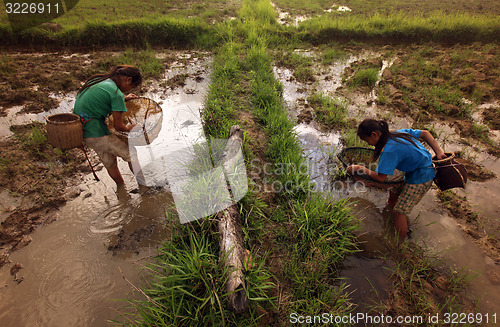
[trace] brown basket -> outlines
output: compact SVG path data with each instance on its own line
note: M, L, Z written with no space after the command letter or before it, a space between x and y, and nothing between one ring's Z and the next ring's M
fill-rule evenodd
M51 146L64 150L79 147L83 141L83 126L78 115L70 113L64 113L62 114L57 114L46 117L47 125L46 125L48 141Z
M445 153L447 156L447 158L438 160L436 157L433 157L433 163L436 169L436 175L434 181L439 188L443 191L453 188L460 187L465 188L467 180L467 172L464 166L460 163L454 160L456 154L452 153Z

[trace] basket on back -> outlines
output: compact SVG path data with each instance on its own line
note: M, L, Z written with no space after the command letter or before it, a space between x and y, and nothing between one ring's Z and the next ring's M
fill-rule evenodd
M436 171L436 175L434 179L435 184L443 191L453 188L460 187L464 189L467 181L467 172L465 167L460 163L454 160L455 156L454 153L446 153L447 158L439 160L435 157L433 157L433 163L435 167Z
M346 168L351 165L355 164L364 166L373 171L377 170L378 160L373 159L374 150L369 148L359 147L347 147L349 148L344 148L338 156L339 159ZM387 176L387 180L383 182L377 181L366 175L358 173L354 173L352 176L355 180L363 182L367 186L371 186L381 188L391 188L404 182L404 173L395 169L394 175Z
M70 113L63 113L49 116L46 119L47 136L49 144L62 150L66 150L81 146L83 139L83 126L78 115Z

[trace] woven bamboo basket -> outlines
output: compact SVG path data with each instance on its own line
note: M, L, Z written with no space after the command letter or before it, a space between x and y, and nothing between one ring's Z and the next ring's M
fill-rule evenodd
M70 113L64 113L62 114L57 114L47 117L46 122L47 135L49 144L62 150L66 150L81 146L83 139L83 126L78 115Z
M434 181L439 188L443 191L453 188L465 188L467 180L467 171L465 167L460 163L454 160L456 154L452 153L445 153L447 156L447 158L439 160L435 157L433 157L433 163L436 169L436 175Z

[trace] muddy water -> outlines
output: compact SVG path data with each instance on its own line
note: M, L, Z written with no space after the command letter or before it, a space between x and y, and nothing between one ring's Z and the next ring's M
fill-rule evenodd
M338 141L339 135L334 133L327 134L319 132L314 122L309 125L300 123L296 128L298 137L310 166L319 168L310 175L316 183L323 185L316 189L336 198L349 198L352 203L353 214L361 223L358 239L362 250L358 255L347 258L346 267L341 276L349 286L352 300L358 305L357 312L367 312L372 304L388 298L387 292L390 288L387 272L394 268L394 263L382 259L388 251L385 239L390 229L391 212L384 206L388 195L387 191L368 189L349 183L332 182L327 175L330 171L331 158L341 147ZM481 312L493 314L500 311L500 268L471 241L466 237L454 218L441 207L433 189L414 209L409 217L414 229L414 241L422 245L443 258L443 269L449 271L450 267L455 271L463 270L477 276L472 281L466 292L466 296L479 301L478 307ZM476 210L486 214L487 221L499 220L500 184L497 178L486 183L470 182L465 190L457 190L458 193L465 193ZM275 73L284 85L284 95L292 118L297 118L297 100L309 96L298 91L312 88L290 80L291 73L285 70L275 69ZM373 100L373 94L353 96L349 115L363 114L368 116L387 115L379 110ZM334 96L341 80L341 74L345 68L358 58L353 57L329 69L329 74L333 74L326 85L324 78L319 78L319 88L323 93ZM444 145L445 151L460 150L462 146L453 140L454 130L445 125L435 130L443 131L437 140ZM499 176L498 158L482 155L482 162L486 168L493 171ZM400 118L392 116L391 126L395 128L409 128L411 122L405 118ZM390 62L384 62L384 67L390 66Z
M125 180L125 188L119 190L103 168L97 171L100 182L95 181L92 174L85 176L80 185L76 185L67 191L75 197L59 210L56 222L38 228L31 236L32 243L9 256L12 263L0 270L0 326L109 326L109 320L117 318L120 312L127 312L126 303L117 299L139 299L143 296L135 291L130 284L141 285L142 267L155 252L161 242L168 239L172 222L167 221L165 214L166 207L174 204L168 186L155 188L139 187L127 164L119 159L119 166ZM163 129L185 126L180 135L193 138L201 133L191 125L199 125L199 114L208 85L208 60L184 55L182 60L188 64L175 63L166 73L164 81L178 74L190 74L184 86L171 88L153 85L145 96L159 102L164 112ZM70 95L62 99L60 107L44 115L11 115L11 121L18 123L34 120L44 120L45 115L71 111L74 97ZM17 204L16 200L2 193L0 204L6 209ZM23 266L15 276L10 274L10 269L16 262ZM3 121L0 130L4 135L8 135L8 121ZM155 141L169 143L161 133ZM191 113L187 119L186 110ZM188 120L196 121L191 124Z

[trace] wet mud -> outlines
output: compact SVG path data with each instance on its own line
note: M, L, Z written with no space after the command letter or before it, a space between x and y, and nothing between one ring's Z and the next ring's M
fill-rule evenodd
M391 49L391 53L373 51L335 63L332 68L317 67L316 83L308 84L292 79L294 69L275 68L275 73L284 86L284 96L289 108L291 118L297 121L298 138L302 144L304 156L321 173L311 176L327 196L351 198L353 214L362 223L358 237L361 254L347 258L346 269L340 273L352 292L351 297L362 313L376 307L389 314L410 313L416 305L411 304L414 299L407 297L415 291L397 283L397 278L402 278L401 263L415 260L415 266L431 257L440 263L425 274L425 284L418 284L423 297L428 296L428 302L436 310L453 296L460 298L464 309L473 311L476 305L483 312L498 312L500 300L497 295L499 291L496 277L499 272L498 261L499 248L497 243L500 212L498 208L498 159L496 150L499 145L479 135L465 134L456 126L469 126L462 129L469 131L483 122L492 128L489 133L494 133L495 125L484 118L496 113L496 86L494 73L484 71L489 68L496 69L490 55L467 62L467 73L477 77L471 88L483 90L477 100L483 121L477 121L477 115L460 116L459 111L467 107L448 108L440 112L429 103L425 103L413 75L403 68L403 60L408 60L411 51ZM444 196L436 188L427 194L409 217L413 230L413 241L423 253L413 250L415 257L399 258L400 249L389 241L394 232L390 210L385 207L388 191L356 188L354 183L337 181L339 163L332 160L343 146L344 129L325 126L311 108L307 98L318 90L327 95L349 101L348 117L359 122L366 117L390 120L392 128L411 128L430 129L446 152L455 151L458 159L468 170L469 182L465 190L455 189ZM378 79L373 86L348 86L355 73L365 69L378 69ZM452 291L448 282L459 271L475 276L465 293ZM433 61L443 63L450 62L451 51L438 47ZM431 76L425 84L435 88L448 83L437 76ZM324 133L338 136L334 144L321 140ZM328 79L317 77L329 70L333 72ZM315 135L313 141L303 142L307 135ZM327 83L341 79L345 85ZM454 74L463 70L455 67ZM391 262L388 258L396 259L397 263ZM369 266L370 274L365 273Z
M95 180L83 153L79 148L62 152L47 145L43 123L49 114L71 112L75 94L72 88L65 88L66 95L52 95L60 106L52 104L49 111L27 114L25 109L31 105L26 99L20 106L3 107L7 115L0 125L2 152L0 165L0 206L0 234L1 262L4 266L0 271L0 318L3 326L56 325L107 326L110 319L115 319L128 311L124 304L110 299L139 299L141 295L131 292L134 285L140 286L140 269L155 252L162 241L168 239L173 222L167 219L165 212L174 203L169 188L153 188L140 186L125 162L119 160L119 167L125 179L125 188L117 189L93 151L88 151L100 182ZM198 114L208 83L207 55L203 53L171 51L157 55L169 64L162 77L146 80L145 84L137 93L160 104L161 110L165 112L163 123L174 125L188 135L195 124L186 123L182 112L187 107ZM76 81L82 81L102 67L109 52L77 55L53 54L45 70L60 61L59 67L54 71L66 71ZM20 62L36 60L43 55L14 53L6 56ZM69 66L83 64L85 74L81 75ZM49 94L54 90L47 88L39 91ZM11 121L18 121L22 126L13 126ZM183 81L174 84L167 81ZM161 135L154 141L161 141Z

